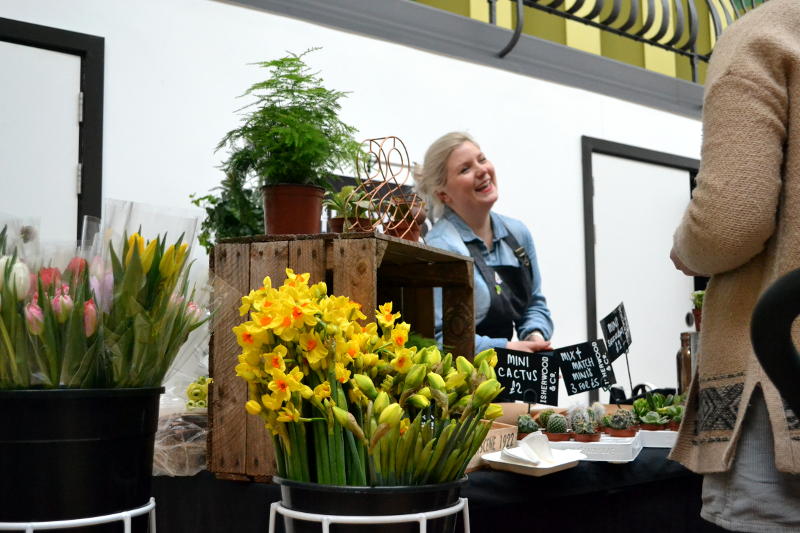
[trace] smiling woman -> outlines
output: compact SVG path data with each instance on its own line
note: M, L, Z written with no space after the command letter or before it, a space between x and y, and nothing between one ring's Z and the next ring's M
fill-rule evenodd
M531 234L521 221L491 212L498 197L498 185L494 166L475 140L466 133L452 131L436 140L427 151L422 171L415 174L417 188L431 206L435 223L425 238L427 244L474 258L475 264L476 353L491 347L533 352L550 349L549 339L553 330L552 320L541 287L541 277ZM437 339L441 343L442 321L441 289L435 291L435 328ZM515 330L519 340L512 341Z

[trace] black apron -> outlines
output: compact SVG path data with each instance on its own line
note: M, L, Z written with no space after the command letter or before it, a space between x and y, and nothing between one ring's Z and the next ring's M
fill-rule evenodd
M475 241L465 243L474 261L475 266L478 270L489 288L490 296L490 307L484 319L476 325L476 333L485 337L511 339L514 332L514 325L519 323L528 308L531 297L532 283L532 275L530 259L524 249L506 227L506 235L502 240L511 247L519 261L520 266L488 266L484 259L479 242Z

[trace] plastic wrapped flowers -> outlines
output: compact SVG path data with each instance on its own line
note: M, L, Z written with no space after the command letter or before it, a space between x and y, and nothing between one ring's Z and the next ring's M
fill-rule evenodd
M62 387L87 388L158 387L190 332L206 322L208 313L193 303L188 281L187 244L180 239L172 244L160 235L148 242L137 233L108 246L106 252L84 257L77 255L63 269L52 265L53 259L44 255L36 261L20 259L14 246L6 246L5 233L0 230L0 388Z
M325 282L308 286L308 274L296 274L288 268L284 285L273 289L270 278L265 278L264 286L242 298L241 315L249 314L249 320L233 329L242 350L235 373L248 382L250 400L244 406L249 413L262 418L273 439L279 476L289 479L335 485L415 485L448 482L462 477L467 464L489 431L492 419L503 414L499 405L490 403L502 389L493 372L497 359L494 349L479 353L472 362L463 357L443 356L435 346L419 350L405 347L410 327L387 302L376 311L377 323L360 324L366 318L359 305L345 297L328 295Z

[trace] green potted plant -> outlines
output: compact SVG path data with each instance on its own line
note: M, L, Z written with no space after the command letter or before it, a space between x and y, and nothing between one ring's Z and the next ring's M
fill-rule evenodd
M620 408L614 413L613 413L608 421L609 435L613 437L631 437L635 436L636 432L633 428L634 422L634 415L632 411Z
M600 434L597 430L596 423L594 419L594 412L590 409L576 409L570 416L570 425L572 429L574 440L581 442L595 442L600 440Z
M691 298L693 305L692 314L693 312L695 327L697 332L701 331L702 308L704 300L705 290L700 290L691 292Z
M261 185L263 193L265 230L267 234L320 233L322 197L333 170L353 167L359 144L352 138L356 130L339 119L340 102L346 93L323 87L323 80L306 65L303 58L312 50L257 64L271 73L266 80L253 84L243 95L255 99L241 109L244 113L240 126L226 133L216 150L227 149L228 156L221 166L227 173L254 178Z
M566 441L571 439L571 435L569 429L566 417L564 415L553 413L547 417L547 422L545 434L550 441Z
M364 191L351 186L344 186L338 192L326 191L323 206L331 210L336 216L329 218L329 227L332 232L339 233L353 231L373 231L373 217L371 205Z
M540 428L536 421L528 414L524 414L519 416L517 420L518 432L518 441L525 437L530 433L537 432Z

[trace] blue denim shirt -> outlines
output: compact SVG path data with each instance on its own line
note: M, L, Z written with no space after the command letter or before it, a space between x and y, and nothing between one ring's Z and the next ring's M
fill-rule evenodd
M530 232L522 222L493 212L490 214L494 238L492 251L487 250L485 244L454 211L446 207L443 217L439 219L425 237L425 244L463 255L471 256L465 243L476 241L488 266L519 266L519 262L510 246L502 239L510 232L525 250L531 262L532 284L530 305L521 322L516 325L517 337L523 339L534 330L540 330L546 339L550 339L553 332L553 324L547 304L541 288L541 278L534 244ZM489 288L476 268L474 274L475 324L480 323L487 314L490 304ZM442 289L437 287L434 291L435 321L435 331L437 342L442 343ZM504 348L508 339L475 335L475 349L476 353L489 348Z

